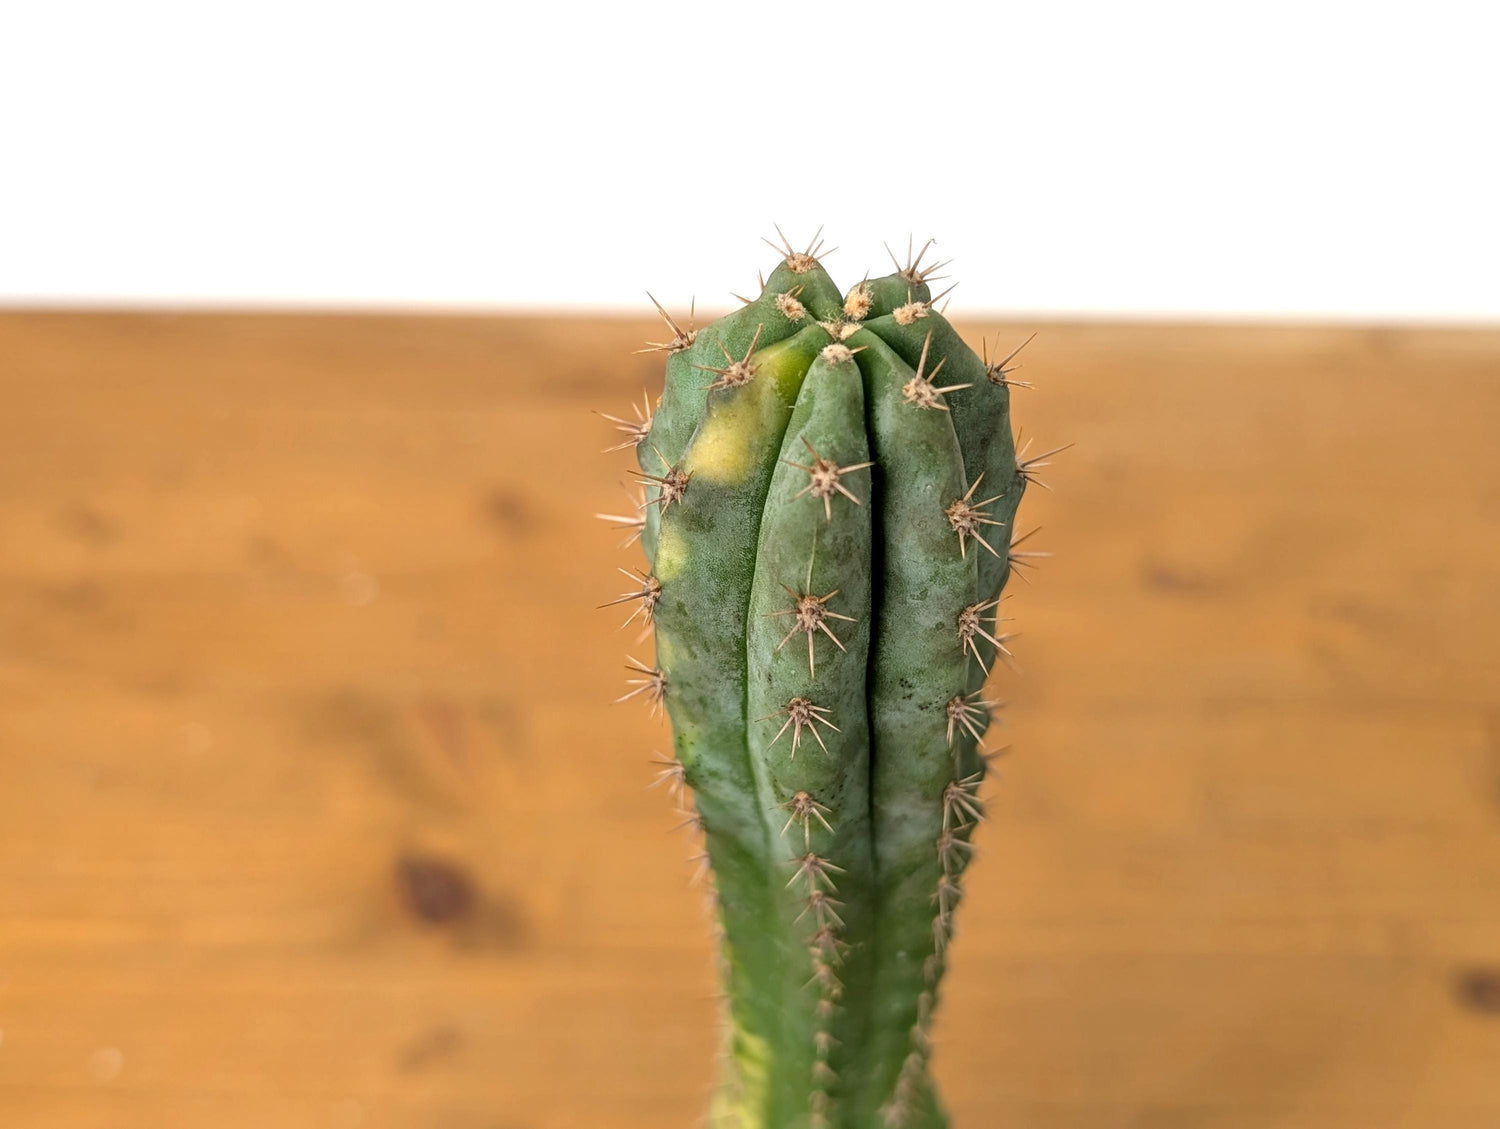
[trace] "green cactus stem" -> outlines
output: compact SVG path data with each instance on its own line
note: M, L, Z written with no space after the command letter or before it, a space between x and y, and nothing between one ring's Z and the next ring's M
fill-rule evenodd
M727 1002L727 1049L710 1112L711 1129L934 1129L948 1123L930 1076L931 1028L981 804L978 794L987 764L980 742L994 710L982 688L997 659L1011 659L1000 606L1008 576L1039 553L1016 550L1014 515L1026 487L1050 455L1018 456L1010 427L1010 357L993 365L967 347L934 304L924 247L891 274L840 292L820 263L817 239L801 252L788 245L757 297L705 328L683 327L658 305L671 337L649 347L667 353L665 389L653 412L649 399L630 416L609 416L640 461L641 514L602 515L642 542L650 567L628 572L632 588L614 601L655 628L655 663L629 659L626 698L642 698L671 715L675 753L660 775L690 793L713 879Z

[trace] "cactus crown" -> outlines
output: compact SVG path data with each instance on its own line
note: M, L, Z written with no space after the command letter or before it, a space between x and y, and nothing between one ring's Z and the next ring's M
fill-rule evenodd
M981 692L995 659L1010 660L1000 594L1012 570L1029 563L1011 535L1017 503L1050 454L1017 457L1009 416L1011 356L993 365L967 348L936 306L930 287L941 264L922 266L929 244L886 277L863 280L842 294L822 267L817 236L804 250L777 245L782 261L741 309L701 329L684 328L657 305L671 336L648 347L667 353L665 388L657 406L612 419L640 460L641 515L603 515L641 541L651 568L629 572L631 617L655 627L656 664L629 659L626 698L642 698L671 715L676 751L658 776L677 792L690 788L714 884L728 1012L726 1057L709 1118L713 1128L927 1129L947 1123L929 1074L930 1030L975 828L984 815L978 791L988 763L980 742L995 706Z

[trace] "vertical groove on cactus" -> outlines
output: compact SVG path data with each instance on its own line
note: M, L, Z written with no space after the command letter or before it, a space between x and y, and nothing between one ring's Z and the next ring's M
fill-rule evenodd
M703 833L728 1010L724 1070L709 1111L711 1128L935 1129L948 1123L929 1074L932 1023L982 804L978 792L988 764L980 743L997 705L981 691L995 660L1011 658L999 610L1006 579L1045 553L1019 549L1013 519L1023 491L1056 452L1017 454L1008 413L1013 353L993 365L967 348L943 316L929 287L944 263L922 266L930 241L887 277L863 279L842 295L821 265L819 235L799 251L778 231L781 261L742 308L704 328L683 327L652 298L671 335L646 347L667 354L664 394L609 420L638 455L639 515L598 515L641 542L651 567L626 571L628 588L601 606L630 608L624 623L655 631L656 663L629 658L626 693L670 714L676 756L658 763L657 781L694 804L685 824Z

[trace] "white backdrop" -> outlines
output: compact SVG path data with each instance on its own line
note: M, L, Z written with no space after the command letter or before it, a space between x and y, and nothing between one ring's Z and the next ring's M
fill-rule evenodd
M1029 313L1460 319L1500 319L1500 84L1495 3L1042 3L972 7L938 3L578 4L175 2L45 3L0 7L0 302L200 303L641 308L647 286L666 302L723 305L776 258L758 239L778 223L797 241L822 224L840 249L827 264L845 282L887 263L880 241L933 236L961 282L954 309Z

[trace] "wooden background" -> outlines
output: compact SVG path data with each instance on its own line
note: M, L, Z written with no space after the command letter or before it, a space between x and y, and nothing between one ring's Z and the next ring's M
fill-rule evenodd
M589 516L621 505L627 457L599 455L610 433L587 409L617 410L657 373L659 358L629 356L648 322L517 319L19 314L0 318L0 1125L22 1129L650 1129L694 1125L709 1084L715 1012L707 932L667 797L644 789L665 734L635 705L612 706L630 636L594 605L620 591L618 539ZM1022 511L1055 556L1015 601L1024 678L1001 674L1013 751L1001 774L963 914L937 1060L960 1129L1389 1129L1495 1129L1500 1104L1500 332L1047 325L1026 354L1016 413L1041 443L1078 442ZM1008 345L1035 326L987 327Z

